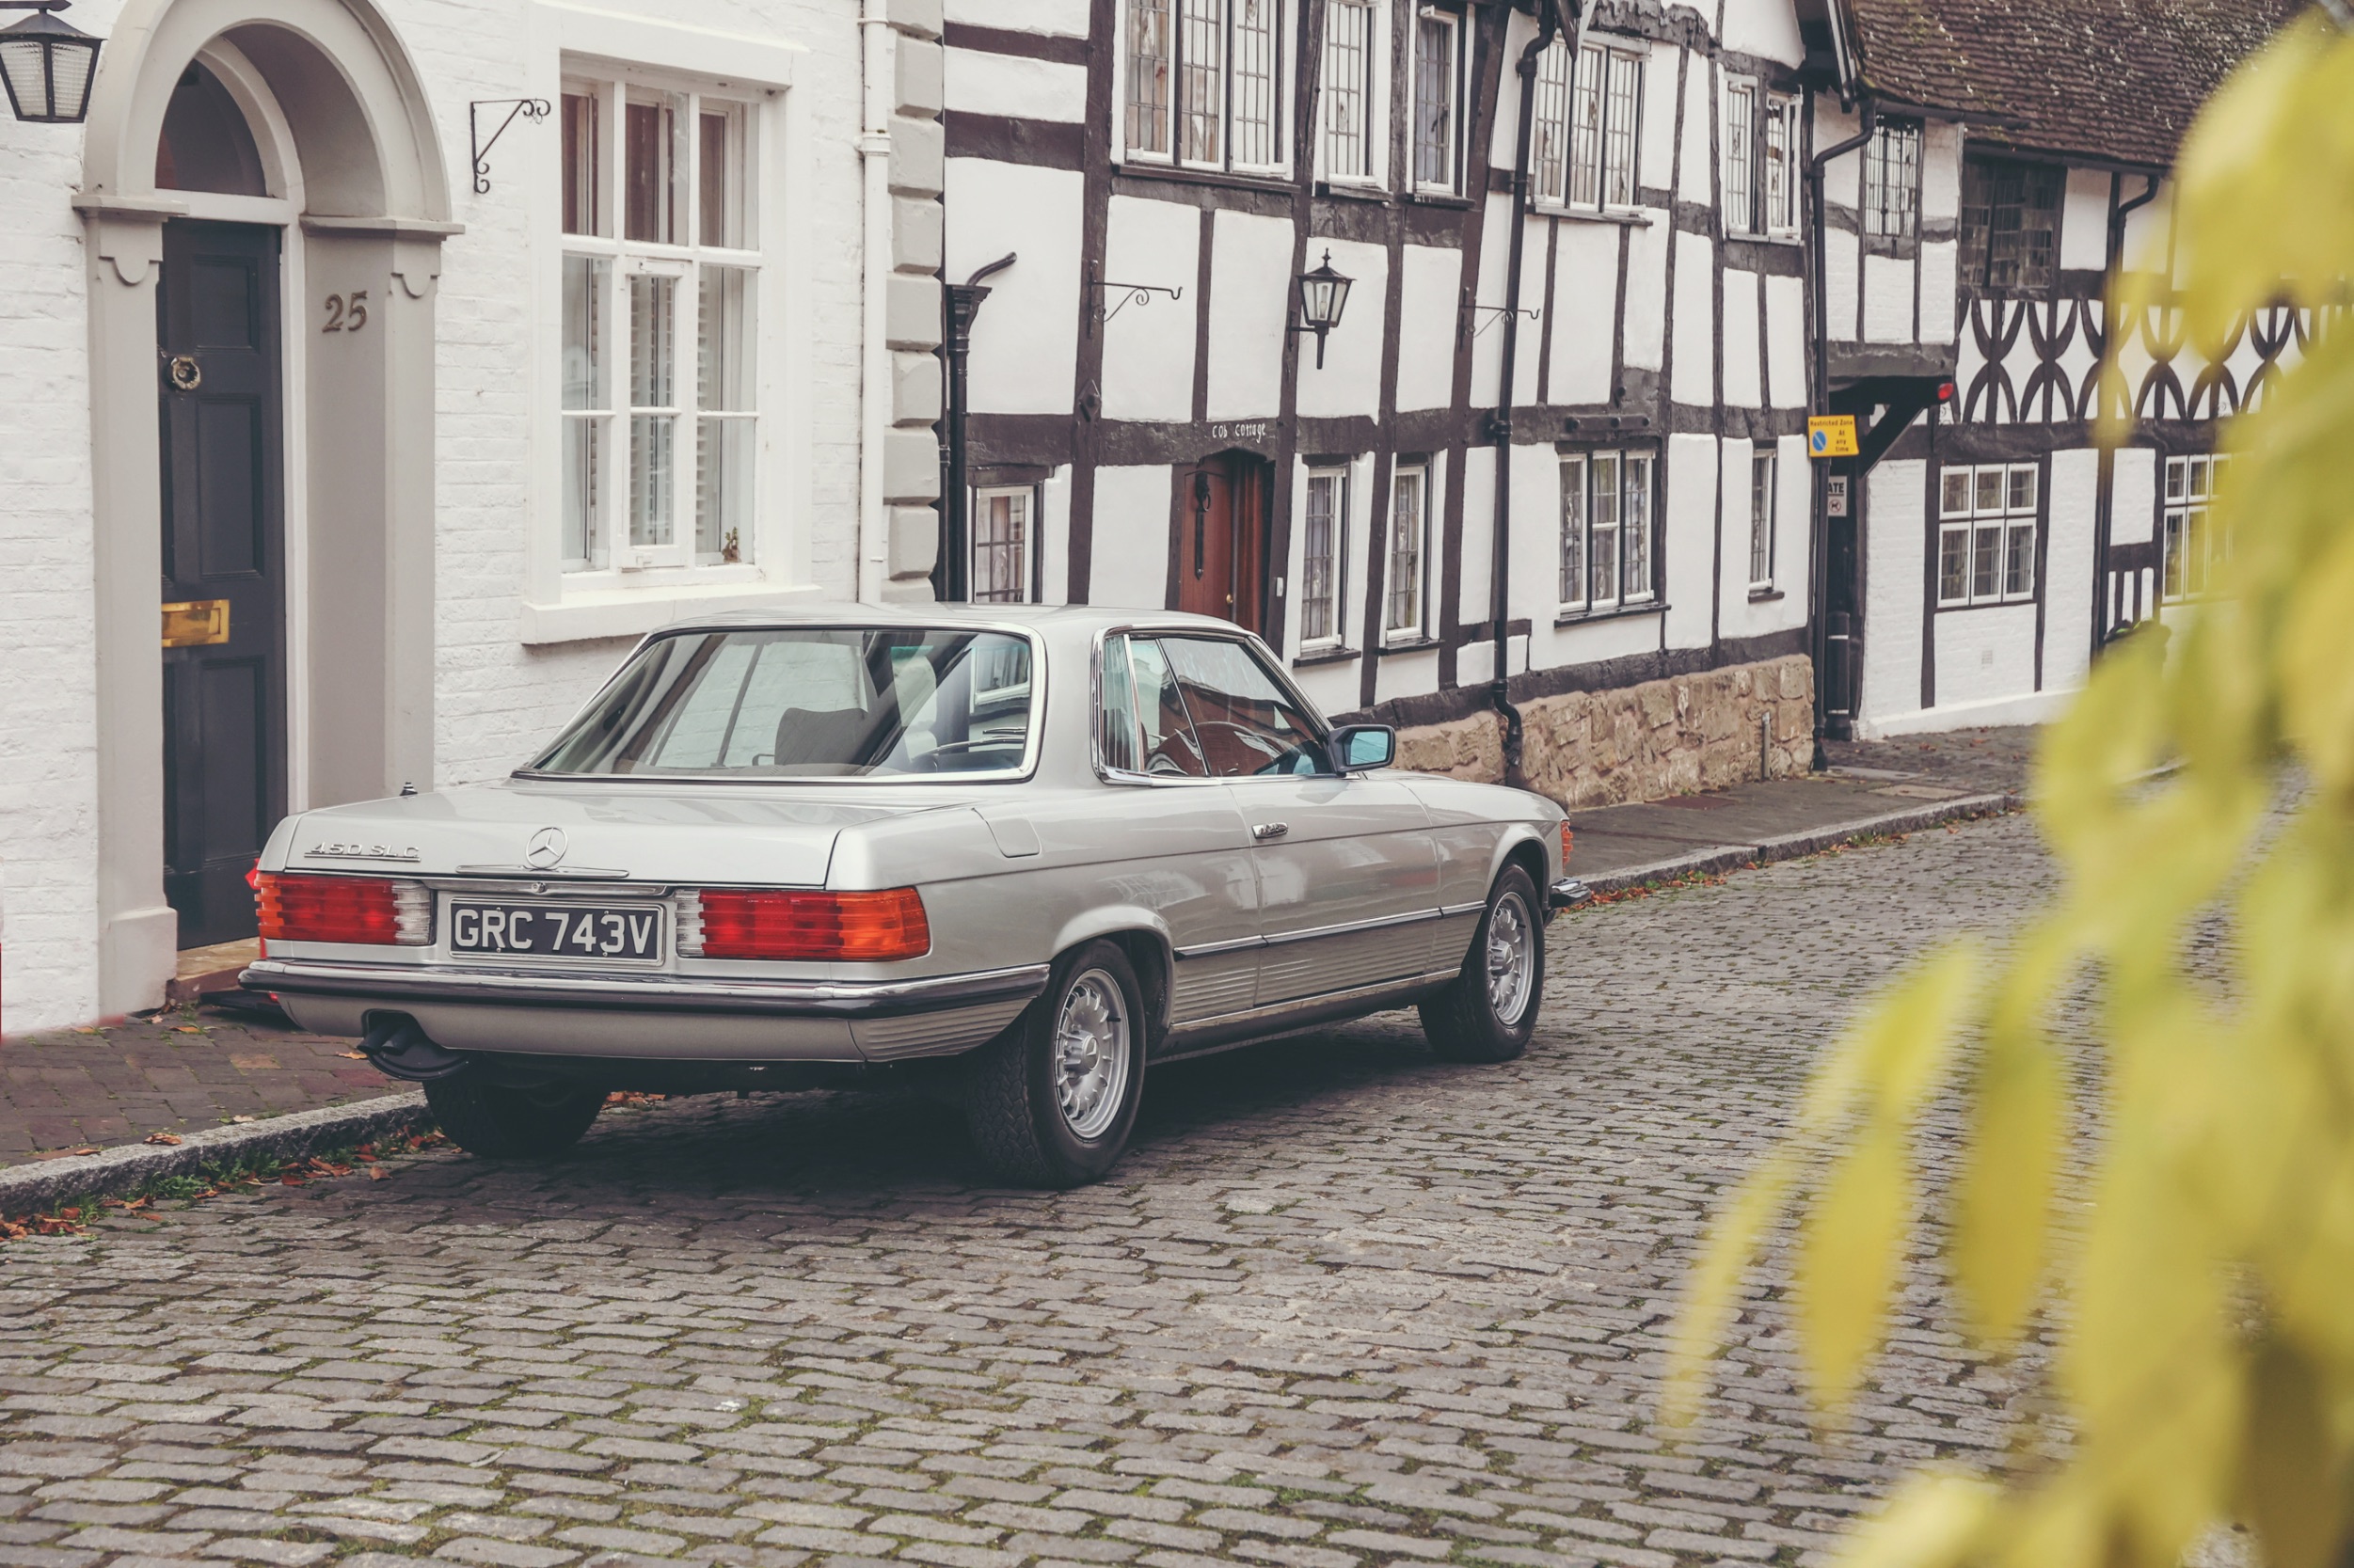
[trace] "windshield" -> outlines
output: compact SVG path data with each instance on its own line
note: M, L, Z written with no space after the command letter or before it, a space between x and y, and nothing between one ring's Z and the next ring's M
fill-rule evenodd
M701 631L658 639L644 648L597 699L528 770L546 773L657 776L896 778L1012 771L1023 765L1032 724L1032 651L1026 638L1000 632L895 627Z

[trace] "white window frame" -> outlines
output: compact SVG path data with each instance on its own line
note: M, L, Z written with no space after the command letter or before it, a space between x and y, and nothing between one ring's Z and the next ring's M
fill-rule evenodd
M2039 550L2044 528L2042 511L2044 484L2039 463L1944 465L1939 471L1936 603L1940 610L2034 601L2040 589Z
M1885 120L1879 122L1863 150L1862 209L1858 224L1865 238L1902 242L1918 239L1924 127L1915 120Z
M1292 98L1297 75L1290 21L1294 0L1121 0L1118 51L1115 59L1115 129L1121 161L1201 171L1280 178L1289 175ZM1273 156L1264 161L1235 156L1235 65L1245 7L1263 14L1272 57L1264 78L1271 97L1265 129ZM1134 51L1136 19L1147 4L1166 12L1167 95L1158 109L1158 148L1133 134L1131 93L1136 69ZM1214 23L1218 57L1214 69L1217 102L1214 113L1217 144L1212 156L1188 155L1185 138L1189 97L1186 85L1188 45L1203 25Z
M977 604L1028 604L1036 602L1039 523L1042 499L1042 487L1032 483L973 487L966 529L967 602ZM984 577L981 568L983 549L1003 547L983 540L983 531L990 504L998 499L1019 503L1021 537L1014 548L1014 590L1012 597L994 593L985 597L979 589Z
M1374 189L1387 189L1391 135L1391 9L1388 0L1328 0L1316 129L1316 177L1329 184ZM1340 101L1333 92L1335 34L1344 11L1360 16L1367 32L1364 50L1362 103L1359 104L1365 166L1360 170L1342 168L1335 157L1333 124Z
M1753 449L1751 467L1751 504L1749 565L1749 585L1753 592L1770 592L1774 585L1778 522L1779 454L1776 445L1762 444Z
M1658 597L1658 451L1649 448L1567 451L1560 453L1561 510L1556 584L1560 614L1567 618L1654 604ZM1605 584L1597 565L1605 554L1610 562ZM1607 491L1596 488L1605 471L1610 475Z
M1800 140L1799 99L1791 94L1771 90L1759 78L1727 75L1725 87L1724 122L1720 132L1722 228L1726 237L1794 240L1799 232L1797 162Z
M1347 647L1348 555L1354 469L1352 463L1310 463L1301 488L1301 554L1297 576L1299 591L1296 597L1302 655L1332 652ZM1332 486L1330 558L1326 591L1329 610L1328 630L1323 635L1309 635L1310 609L1312 604L1309 556L1311 499L1319 481L1329 481Z
M1408 40L1408 131L1406 138L1407 177L1409 188L1417 195L1455 196L1462 194L1470 154L1464 144L1467 127L1464 98L1466 19L1458 9L1417 1L1409 11ZM1424 71L1420 40L1424 23L1435 23L1446 28L1450 37L1447 88L1448 94L1449 170L1445 180L1434 182L1422 178L1420 135Z
M1542 207L1566 212L1629 214L1639 208L1643 116L1649 47L1646 40L1589 33L1577 45L1574 72L1567 41L1556 40L1540 57L1537 77L1537 121L1532 165L1536 202ZM1579 119L1590 95L1596 117L1589 138L1582 135ZM1623 95L1613 91L1623 80L1630 88Z
M2158 598L2163 605L2195 601L2208 591L2214 572L2232 555L2232 540L2210 527L2215 488L2231 460L2226 454L2192 453L2164 458L2158 538L2161 554Z
M1804 132L1804 95L1768 90L1765 94L1765 122L1760 143L1760 198L1765 204L1763 230L1768 238L1796 241L1802 229ZM1780 151L1780 188L1776 190L1773 176L1777 140Z
M1381 611L1382 642L1386 645L1412 644L1428 641L1431 616L1430 587L1432 575L1431 514L1437 476L1436 464L1426 460L1398 463L1392 475L1387 536L1384 546ZM1405 620L1398 619L1397 574L1402 544L1406 537L1401 529L1398 497L1409 478L1415 482L1417 504L1414 525L1414 615Z

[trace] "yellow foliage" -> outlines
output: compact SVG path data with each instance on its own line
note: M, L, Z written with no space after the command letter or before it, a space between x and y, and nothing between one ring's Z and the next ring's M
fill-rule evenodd
M1991 1348L2012 1347L2046 1309L2060 1338L2050 1374L2066 1457L2002 1485L1944 1474L1919 1477L1848 1545L1852 1568L2172 1568L2203 1532L2230 1520L2251 1528L2267 1568L2354 1563L2354 336L2343 325L2354 245L2354 40L2310 17L2232 77L2186 142L2173 192L2186 258L2174 277L2139 270L2118 283L2118 313L2174 311L2210 355L2257 310L2290 303L2314 313L2305 353L2225 435L2233 453L2209 526L2234 545L2206 601L2175 619L2171 640L2139 634L2110 651L2038 755L2034 808L2063 876L2060 898L1996 958L1962 946L1933 957L1848 1033L1820 1069L1791 1137L1726 1208L1695 1271L1675 1342L1668 1409L1688 1420L1763 1240L1795 1193L1810 1194L1796 1259L1797 1323L1810 1392L1828 1408L1853 1393L1879 1345L1916 1217L1910 1144L1923 1102L1959 1061L1966 1130L1946 1257L1966 1326ZM2066 1054L2048 1026L2061 991L2094 978L2099 1140L2077 1145ZM2229 918L2228 996L2219 999L2187 969L2193 924L2219 909Z

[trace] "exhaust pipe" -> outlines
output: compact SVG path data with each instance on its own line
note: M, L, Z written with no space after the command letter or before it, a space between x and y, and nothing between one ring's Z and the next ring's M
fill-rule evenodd
M370 1015L370 1028L358 1046L373 1067L390 1078L417 1084L448 1078L471 1067L470 1058L449 1051L430 1039L416 1022L406 1014L380 1013Z

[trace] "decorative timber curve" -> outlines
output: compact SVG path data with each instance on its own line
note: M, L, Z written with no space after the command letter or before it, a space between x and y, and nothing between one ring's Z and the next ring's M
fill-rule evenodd
M2284 368L2301 356L2318 325L2309 309L2284 305L2265 308L2235 323L2213 359L2190 346L2185 311L2171 302L2139 309L2123 334L2123 372L2105 372L2109 343L2107 301L2092 294L2041 300L1967 297L1961 303L1965 343L1958 417L1966 425L2090 421L2100 415L2104 393L2142 420L2212 420L2257 404Z

